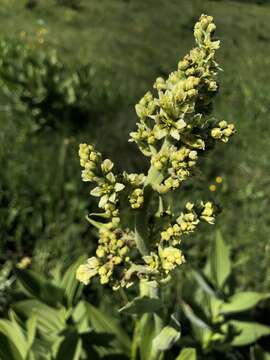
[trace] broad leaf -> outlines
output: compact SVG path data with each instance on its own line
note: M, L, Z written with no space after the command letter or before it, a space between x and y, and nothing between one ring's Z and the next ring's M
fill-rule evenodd
M193 276L196 281L201 288L203 290L210 296L216 297L216 296L215 292L211 286L208 282L206 278L200 272L196 270L193 270L192 273Z
M222 289L225 283L231 272L231 266L229 250L228 246L225 244L220 231L217 231L216 236L211 248L210 259L210 270L211 278L215 284L219 289Z
M23 360L23 359L19 352L13 343L9 341L9 340L6 336L1 333L0 334L0 359L3 360Z
M64 290L54 285L50 282L40 275L31 270L21 270L17 269L16 272L18 276L19 281L23 288L31 295L35 298L47 304L52 306L56 306L57 304L61 303L64 297Z
M185 314L191 323L192 328L194 335L194 336L199 343L203 346L207 346L210 339L212 335L212 331L208 324L202 319L196 315L191 307L187 304L183 302L182 303L182 307Z
M72 313L72 318L76 325L77 330L81 333L88 331L89 327L89 323L87 313L87 309L84 301L80 301L73 310Z
M185 348L187 349L183 349L179 355L175 360L196 360L197 358L196 353L196 349L190 348Z
M155 322L154 315L152 314L144 314L141 319L140 322L140 359L143 360L150 360L155 356L154 352L158 351L153 348L153 340L156 334L155 333Z
M181 333L178 331L173 327L169 326L165 326L158 335L154 338L153 343L153 347L160 351L165 351L169 349L177 342L180 337Z
M86 256L81 256L80 258L67 269L64 275L60 284L60 286L64 291L68 306L71 306L77 302L82 292L83 286L81 283L79 283L75 276L76 276L76 272L79 265L83 263L86 259Z
M55 360L64 360L62 359L69 360L79 360L81 357L82 343L77 333L71 333L66 336L60 344Z
M112 334L115 336L115 340L111 343L117 348L122 350L125 354L129 355L131 343L130 339L124 330L118 324L115 319L108 315L103 313L98 309L89 303L86 303L87 313L90 323L96 333L103 333Z
M190 321L193 324L197 327L205 329L209 329L210 331L210 327L209 326L205 321L198 317L190 306L184 302L182 302L182 308L186 316Z
M31 316L26 322L27 335L28 351L31 349L33 343L34 343L36 332L36 327L37 323L36 316Z
M36 316L37 321L37 325L40 329L42 333L48 334L51 336L55 335L65 328L65 317L61 309L57 310L48 306L48 305L42 303L37 300L23 300L25 301L20 301L16 303L12 306L15 311L27 317Z
M250 349L250 360L270 360L270 354L263 351L263 349L256 345L251 348Z
M160 309L162 306L162 301L156 298L151 298L147 296L142 296L144 297L138 297L134 298L134 300L128 303L123 307L119 310L119 312L127 314L135 314L140 315L146 313L153 313Z
M253 292L241 292L236 294L229 298L228 303L223 303L221 307L221 312L225 314L238 312L245 311L257 305L257 303L261 301L270 297L270 294L261 293Z
M7 338L9 346L10 351L14 359L19 360L24 360L27 354L27 344L26 340L22 331L17 324L8 320L0 320L0 333L1 333Z
M268 326L253 322L248 322L232 320L227 323L233 326L238 335L235 336L232 342L233 347L234 346L243 346L251 344L255 342L260 338L264 336L270 335L270 327Z

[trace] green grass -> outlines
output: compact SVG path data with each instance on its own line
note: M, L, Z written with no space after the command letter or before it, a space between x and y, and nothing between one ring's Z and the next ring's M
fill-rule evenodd
M269 166L270 144L268 138L270 130L269 102L270 28L270 7L246 4L226 1L222 2L165 0L129 0L85 0L83 10L77 11L58 6L54 0L40 0L40 4L32 11L24 9L24 3L13 0L6 0L1 3L0 13L1 37L19 37L23 30L30 42L36 44L36 31L45 26L48 30L44 45L58 48L69 66L81 62L90 63L99 80L95 86L105 86L122 95L123 102L119 111L102 132L97 131L96 141L102 141L101 147L121 164L129 162L131 168L140 163L141 159L133 146L127 144L127 134L136 122L133 106L142 94L151 87L154 80L158 75L165 75L175 68L179 58L193 45L192 27L196 18L203 12L214 16L218 29L217 35L222 40L222 47L219 53L219 61L224 71L220 77L221 91L217 99L215 114L218 118L233 121L236 125L238 132L230 145L225 147L220 146L208 159L204 178L198 183L204 197L212 197L222 203L223 211L218 220L218 226L222 229L224 237L231 245L234 250L235 266L242 284L247 287L266 288L270 285L269 253L270 241L269 201L270 185L270 175ZM215 193L210 193L208 187L219 174L224 180ZM205 239L197 239L196 248L205 249ZM91 127L88 134L84 133L81 137L86 140L91 138ZM121 158L118 154L125 154L125 158ZM209 232L204 235L209 238Z

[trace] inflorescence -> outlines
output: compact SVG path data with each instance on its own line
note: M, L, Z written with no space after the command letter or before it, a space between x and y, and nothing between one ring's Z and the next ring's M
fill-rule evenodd
M149 158L150 169L147 175L132 173L115 174L113 171L114 163L108 159L103 160L101 154L91 145L81 144L79 149L80 163L83 169L82 180L97 185L91 190L90 195L100 198L98 205L102 212L93 216L103 218L102 222L94 220L92 215L87 218L100 231L96 255L80 266L77 271L77 279L87 285L94 276L98 276L101 284L110 284L114 289L130 286L136 278L160 281L168 277L171 271L186 261L180 247L182 237L196 230L199 223L203 220L213 225L215 216L214 206L211 202L187 203L182 213L176 217L169 209L164 209L167 221L156 222L156 230L137 229L138 218L147 221L149 198L155 194L162 200L165 194L179 188L183 182L192 176L199 158L207 150L211 149L216 141L226 142L235 132L234 125L210 117L212 102L218 90L216 78L219 67L215 59L215 53L220 45L219 41L213 39L216 27L211 16L202 15L194 27L194 35L197 46L178 63L178 69L170 74L167 79L158 77L154 85L155 93L147 92L136 106L136 112L139 118L136 131L131 133L130 141L135 142L143 154ZM121 215L129 208L135 219L135 224L126 225Z

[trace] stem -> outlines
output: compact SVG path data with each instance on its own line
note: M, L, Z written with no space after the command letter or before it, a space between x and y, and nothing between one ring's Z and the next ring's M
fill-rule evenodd
M134 329L133 334L133 336L131 348L131 360L136 360L137 358L137 354L139 346L140 338L140 321L138 320L136 320Z
M151 282L143 281L144 280L140 281L140 296L147 296L151 298L159 298L160 296L160 289L158 283L155 281L149 281ZM154 313L155 327L155 331L156 335L161 331L163 323L161 317L159 313Z
M160 291L159 284L155 281L151 281L149 282L142 280L140 282L140 296L147 296L151 298L159 298L160 296ZM160 312L155 312L157 313L150 314L146 314L143 316L149 316L149 317L153 316L154 322L154 337L158 335L161 331L163 326L163 323L162 318ZM151 353L149 360L156 360L160 359L160 352L158 351L152 346Z
M137 247L141 254L144 256L149 254L149 249L147 241L148 237L148 208L151 200L152 194L152 190L150 186L145 187L144 196L144 202L143 206L140 210L140 211L135 217L135 239Z
M148 175L145 182L144 193L144 202L143 206L135 217L135 239L137 247L141 254L144 256L149 254L149 245L147 241L148 237L148 210L153 193L152 187L159 184L163 180L163 175L157 170L151 166L149 170Z
M144 193L144 202L143 206L135 217L135 239L137 247L140 252L143 256L148 255L150 252L149 248L148 229L148 211L152 196L154 192L154 188L162 182L163 176L161 172L160 172L152 166L151 166L148 172L148 175L145 182ZM148 281L140 280L140 296L147 296L151 298L159 298L160 294L159 284L155 281L146 282ZM156 337L159 334L163 326L163 322L159 312L152 314L146 314L143 316L153 316L154 322L154 333ZM137 334L138 328L136 324L131 355L133 360L136 356L137 348L137 342L138 336ZM152 346L151 355L151 360L155 360L159 358L159 354ZM142 325L142 317L139 322L140 328ZM162 145L165 146L166 142Z

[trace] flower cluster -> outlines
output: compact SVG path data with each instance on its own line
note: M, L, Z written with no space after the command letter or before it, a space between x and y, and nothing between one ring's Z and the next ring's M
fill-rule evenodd
M83 180L96 184L89 194L100 198L98 206L105 212L100 214L94 213L95 217L100 216L103 221L89 220L99 231L99 238L95 256L79 267L76 278L87 285L93 276L98 276L101 284L109 284L115 289L128 286L138 279L161 281L169 276L174 269L184 263L185 259L180 247L183 236L194 232L202 220L213 225L215 217L215 208L211 202L187 203L184 210L179 214L173 214L170 208L164 210L163 201L166 202L166 193L176 189L193 174L199 157L204 151L212 148L216 139L225 142L235 133L234 125L223 121L219 122L209 117L213 99L218 90L216 78L219 67L215 60L215 53L219 46L219 41L214 40L215 25L212 17L203 14L193 29L197 46L179 62L177 70L171 73L167 79L158 78L154 84L155 94L148 91L136 106L136 112L139 118L136 131L131 133L130 141L134 141L145 156L150 157L150 167L147 175L134 173L129 174L125 172L116 176L112 171L114 164L108 159L103 160L101 155L92 145L82 144L79 151ZM154 209L155 203L150 201L153 194L160 199L158 209ZM149 218L154 219L149 227Z
M194 231L201 220L207 221L210 225L214 223L214 205L210 202L205 203L201 202L199 206L196 206L192 203L188 202L185 207L185 211L181 213L179 217L177 218L175 223L168 226L165 230L161 232L161 242L168 242L175 246L180 244L182 235L190 233Z
M98 206L105 211L105 215L108 217L117 217L119 212L118 205L118 193L122 191L125 187L125 185L117 181L117 177L113 174L112 169L114 165L112 161L108 159L106 159L103 161L100 153L95 151L93 145L81 144L79 149L80 163L84 169L82 172L82 177L83 181L94 182L99 186L97 186L91 190L90 195L100 198Z
M160 279L167 277L169 273L177 267L185 262L185 259L183 255L181 250L175 247L170 246L163 248L159 246L158 249L158 253L153 252L149 255L144 256L143 258L149 270L147 274L148 279L153 279L157 278L157 274Z
M175 189L192 174L191 169L195 164L199 155L213 139L225 141L234 133L234 126L223 121L219 123L219 128L211 128L213 121L207 117L212 105L212 100L218 89L216 81L216 75L219 68L214 59L216 51L219 47L219 41L213 40L215 28L212 17L203 14L193 30L197 46L179 62L177 71L172 72L167 79L158 78L153 86L157 92L156 98L151 92L147 92L136 106L136 112L140 119L137 131L131 133L131 141L135 141L144 154L151 157L151 163L158 170L162 172L163 180L157 190L162 193Z
M81 264L77 271L77 279L85 284L89 284L92 277L98 274L101 285L110 283L115 288L121 284L121 286L128 286L128 284L125 280L125 274L131 265L130 254L132 249L135 245L134 238L134 234L128 230L124 231L116 226L116 224L109 223L100 230L99 237L98 246L96 250L96 255L87 260L86 264Z
M192 169L196 164L198 156L197 151L184 146L178 148L174 146L170 146L170 147L163 149L158 153L152 156L151 161L151 165L159 171L163 173L164 179L162 183L157 188L160 193L164 193L170 190L173 190L179 187L180 184L190 176Z
M211 136L215 139L219 139L224 142L226 143L229 139L235 132L235 128L233 124L229 124L225 121L221 121L218 123L218 127L213 128L211 132Z

